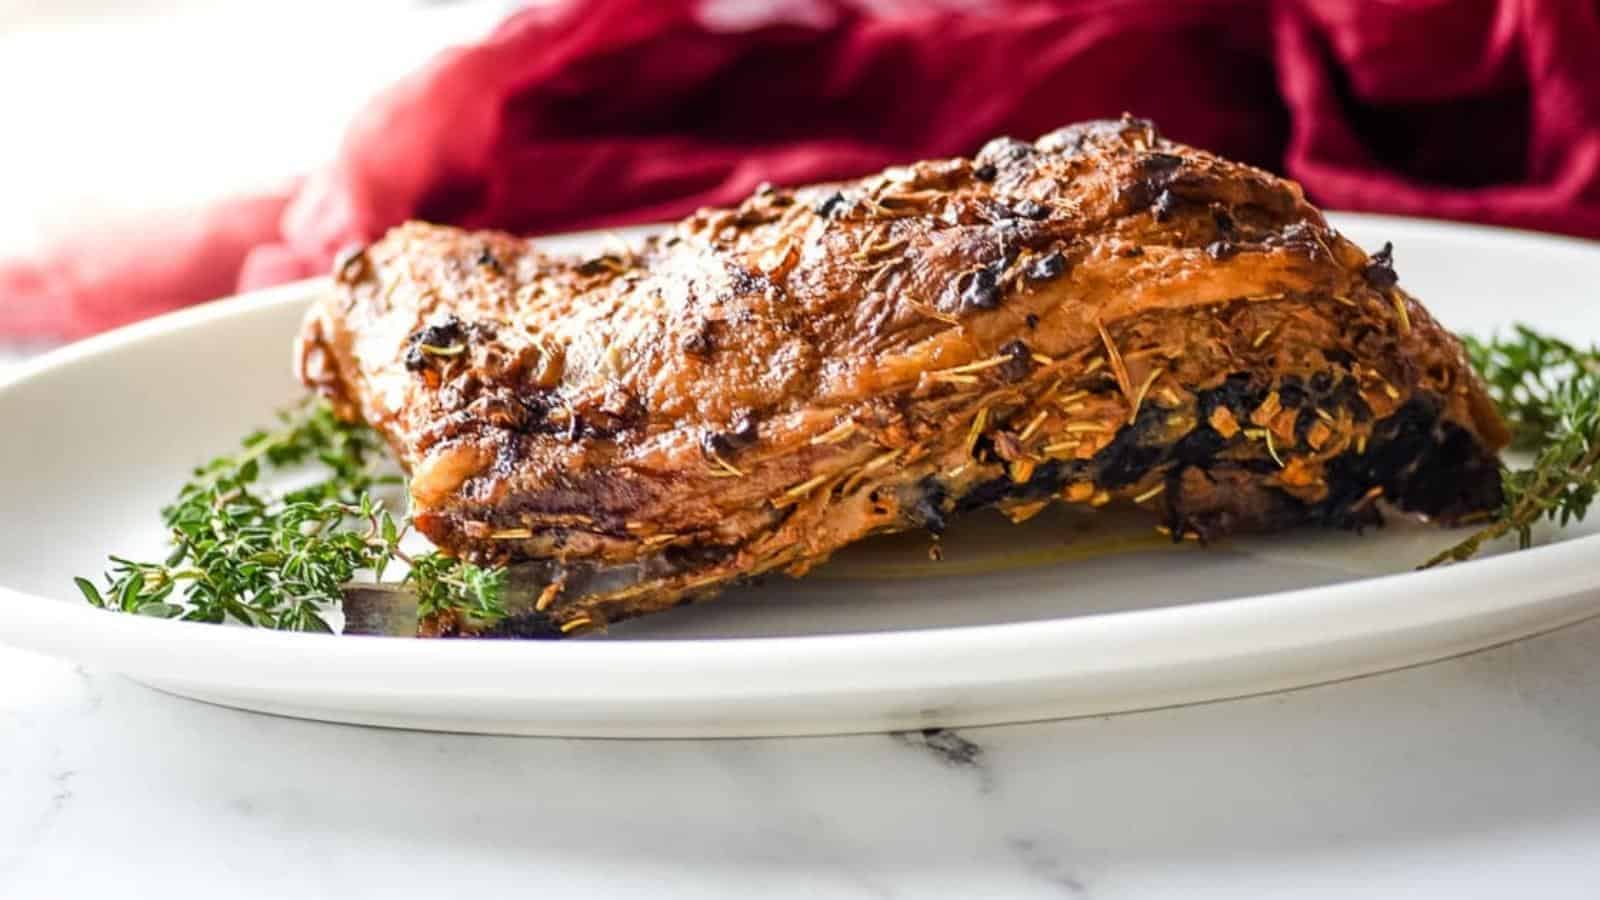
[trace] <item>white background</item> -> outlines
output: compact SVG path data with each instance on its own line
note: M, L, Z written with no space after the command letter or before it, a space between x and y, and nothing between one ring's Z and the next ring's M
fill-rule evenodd
M0 257L24 254L87 225L110 221L137 227L137 213L153 209L183 209L227 192L268 188L331 159L346 121L373 93L426 61L438 49L483 35L512 4L498 0L427 4L404 0L279 0L245 3L234 0L0 0Z

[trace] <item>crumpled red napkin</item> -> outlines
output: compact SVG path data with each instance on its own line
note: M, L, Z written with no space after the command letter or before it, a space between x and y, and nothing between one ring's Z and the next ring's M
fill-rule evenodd
M702 205L732 203L763 180L791 183L857 175L900 161L970 152L994 134L1031 137L1073 120L1131 112L1154 119L1168 136L1290 174L1323 206L1472 220L1600 237L1600 3L1287 0L1012 2L982 8L858 0L593 0L518 12L480 44L449 51L375 100L352 125L333 165L280 194L227 200L188 216L140 223L134 232L88 234L42 258L0 265L0 335L76 337L201 299L324 272L337 250L411 217L532 234L673 218Z

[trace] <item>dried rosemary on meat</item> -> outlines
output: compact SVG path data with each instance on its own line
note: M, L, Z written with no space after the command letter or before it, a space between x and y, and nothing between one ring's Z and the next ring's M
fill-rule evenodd
M489 623L504 617L505 571L480 567L436 553L410 555L400 547L410 523L396 520L370 492L399 478L381 474L382 444L369 428L340 422L324 403L308 401L281 414L278 428L249 435L236 455L220 457L197 469L162 516L171 538L172 552L161 562L140 562L113 555L103 588L82 577L74 579L86 599L95 606L154 617L206 622L232 622L284 630L330 632L324 615L341 602L343 589L360 578L378 580L397 562L410 567L399 585L416 594L420 616L450 612L461 621ZM278 494L258 483L263 469L279 469L313 463L324 468L323 478L306 487Z
M1508 334L1485 341L1464 339L1472 362L1512 432L1511 450L1534 454L1532 463L1524 468L1503 467L1504 503L1489 525L1424 563L1423 568L1469 559L1491 540L1515 533L1522 549L1532 545L1532 528L1543 519L1563 525L1583 519L1600 488L1600 348L1583 349L1521 325Z

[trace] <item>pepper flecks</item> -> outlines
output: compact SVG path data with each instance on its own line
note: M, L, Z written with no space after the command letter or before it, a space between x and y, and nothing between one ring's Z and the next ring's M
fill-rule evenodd
M722 432L720 436L729 447L736 450L755 444L759 438L759 431L757 421L753 413L747 410L739 412L728 431Z
M513 396L523 412L522 417L524 428L531 423L543 423L551 411L551 402L549 398L536 394L520 392ZM504 446L501 451L505 453L518 453L522 452L518 447ZM507 462L512 462L521 457L513 456Z
M711 357L715 352L715 342L708 323L703 323L699 329L684 338L680 346L685 353L704 359Z
M975 159L980 165L989 165L1001 167L1027 159L1036 152L1032 145L1009 137L999 137L988 142L980 150Z
M1361 272L1369 285L1379 290L1387 290L1397 285L1398 277L1393 267L1393 242L1385 242L1382 248L1372 256Z
M999 353L1009 358L997 368L997 373L1007 382L1021 381L1030 374L1035 364L1030 349L1026 343L1019 339L1014 339L999 347Z
M499 259L495 256L489 247L484 245L475 261L476 266L487 268L497 275L505 275L503 266Z
M1223 239L1232 239L1236 233L1236 223L1230 212L1221 205L1214 204L1209 208L1218 236Z
M466 339L466 331L461 321L453 315L444 320L425 326L412 334L408 340L408 347L405 357L405 367L411 371L419 371L427 367L429 358L433 356L452 355L462 352Z
M733 453L735 448L727 432L719 432L707 431L702 434L700 442L702 450L707 456L720 457Z
M756 419L752 412L745 410L737 414L729 429L718 432L706 432L701 438L702 448L708 455L725 456L756 443L759 438L759 431Z
M813 208L814 212L820 217L827 219L835 218L835 213L840 211L847 206L847 199L841 191L835 191L816 204Z
M1041 220L1047 218L1051 213L1050 208L1031 199L1024 199L1011 206L1012 211L1021 218L1033 220Z
M997 308L1000 302L1000 294L997 277L992 269L985 267L970 272L966 286L961 290L960 301L962 310L991 310Z
M1179 198L1169 189L1164 188L1157 196L1152 207L1152 214L1157 222L1168 222L1177 209L1179 204Z
M1064 274L1067 268L1067 262L1065 256L1059 251L1053 251L1032 262L1027 271L1026 276L1030 281L1037 282L1052 280Z
M1302 221L1289 224L1277 232L1266 236L1263 241L1270 245L1299 249L1312 254L1322 253L1324 249L1315 228L1308 223Z
M522 400L522 406L528 413L517 426L517 430L525 434L549 434L564 440L577 440L581 437L594 437L601 440L614 440L624 432L634 431L642 424L646 411L642 400L630 400L629 406L620 412L609 413L604 410L594 410L588 413L566 412L566 407L550 407L548 399ZM514 466L521 456L506 456L506 466ZM564 412L557 418L550 418L550 412ZM502 468L499 474L503 474L510 468ZM507 454L521 450L506 450Z
M759 439L759 433L757 421L752 411L745 410L740 412L735 418L732 433L733 438L744 445L752 444Z
M990 163L986 163L973 168L973 177L977 180L983 182L991 182L997 177L998 171L995 165Z
M1138 159L1131 173L1132 177L1118 185L1117 192L1124 214L1132 215L1151 207L1178 177L1182 161L1181 157L1165 153L1150 153ZM1173 197L1172 202L1182 198Z

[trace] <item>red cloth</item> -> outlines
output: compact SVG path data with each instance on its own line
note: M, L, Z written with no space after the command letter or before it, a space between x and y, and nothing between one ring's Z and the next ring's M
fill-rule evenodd
M1006 3L1004 9L812 0L737 3L730 0L596 0L518 13L478 45L449 51L380 97L354 122L333 164L287 195L230 201L192 219L140 224L135 234L92 235L42 259L0 267L0 334L77 336L189 302L323 272L338 249L411 217L533 234L676 217L702 205L733 203L762 180L791 183L861 174L898 161L969 152L997 133L1031 137L1067 122L1129 111L1154 119L1166 135L1297 177L1327 207L1466 219L1600 237L1600 2L1592 0L1388 0L1235 0Z

